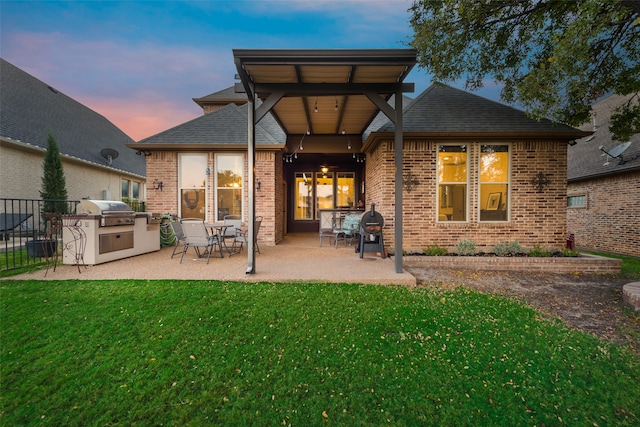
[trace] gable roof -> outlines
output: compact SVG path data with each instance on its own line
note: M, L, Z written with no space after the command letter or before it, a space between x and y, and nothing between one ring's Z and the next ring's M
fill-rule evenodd
M474 135L482 134L512 136L553 137L570 140L582 137L588 134L577 129L563 124L555 123L545 119L539 121L528 117L524 111L442 84L438 83L432 85L414 99L412 103L404 109L403 128L405 133L421 133L436 134L440 136L451 134L459 135L463 134ZM393 132L396 126L390 121L379 128L377 132Z
M125 145L134 141L112 123L108 119L20 69L0 57L0 138L17 143L46 149L49 131L54 135L61 154L107 167L106 159L101 155L101 150L105 148L116 150L119 154L118 158L113 160L111 168L145 177L146 161Z
M240 93L235 91L235 86L232 86L225 89L197 98L192 98L197 104L204 108L205 105L225 105L229 103L233 103L240 105L247 103L248 101L247 97L245 93Z
M223 149L247 149L247 105L238 106L234 104L229 104L220 109L196 118L133 144L128 144L129 147L140 149L178 149L182 150ZM271 115L267 114L255 127L257 148L277 149L284 147L286 140L286 135Z
M568 161L567 170L568 180L572 181L600 176L613 175L634 170L640 170L640 134L633 135L630 140L631 143L622 155L624 163L620 165L620 160L608 158L604 152L599 149L600 145L609 152L615 147L619 145L619 141L613 141L609 126L612 113L617 107L630 99L635 95L631 94L626 96L616 95L610 96L594 104L591 109L595 115L595 121L596 129L591 137L579 139L576 145L568 147ZM593 130L593 123L586 123L580 128L586 130Z

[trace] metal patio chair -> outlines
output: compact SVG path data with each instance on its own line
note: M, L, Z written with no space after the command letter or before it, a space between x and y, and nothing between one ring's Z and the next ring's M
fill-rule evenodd
M208 265L212 251L213 252L216 245L218 246L221 257L223 257L221 241L219 235L210 235L206 228L203 220L197 219L199 220L182 220L181 223L185 238L185 243L180 262L182 263L185 253L189 247L193 247L196 253L199 258L206 256Z
M232 248L235 250L239 244L238 252L242 250L245 243L248 244L248 231L241 231L241 230L237 232L235 239L234 237ZM261 216L256 216L254 224L254 242L257 252L260 253L260 251L257 240L258 233L260 228L263 217Z

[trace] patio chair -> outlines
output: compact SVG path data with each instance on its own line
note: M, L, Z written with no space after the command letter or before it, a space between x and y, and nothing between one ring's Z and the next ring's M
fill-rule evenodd
M335 237L335 245L337 249L339 239L340 240L344 240L346 247L348 239L349 245L351 245L353 238L359 234L360 223L361 213L347 213L342 221L340 228L334 229Z
M224 224L228 226L225 230L223 237L225 241L225 245L228 248L226 241L232 241L232 249L233 247L233 243L238 233L242 231L242 221L240 216L234 215L224 215ZM229 254L232 255L239 252L239 250L232 252L229 248Z
M239 245L238 252L242 250L245 243L249 244L248 243L248 231L239 230L236 235L233 242L232 248L236 250L238 243ZM260 251L257 240L258 233L260 228L263 217L261 216L256 216L254 223L254 242L257 252L260 253Z
M173 221L175 222L169 222L175 236L174 247L171 257L172 259L176 253L177 248L181 245L183 254L187 248L185 244L185 238L181 222Z
M222 258L223 256L220 238L218 235L210 235L205 226L204 221L200 219L194 220L193 219L189 220L183 219L181 223L185 238L184 250L183 250L180 263L182 263L184 254L189 247L193 247L198 257L201 258L206 255L208 265L211 254L217 244ZM203 253L200 249L204 249Z

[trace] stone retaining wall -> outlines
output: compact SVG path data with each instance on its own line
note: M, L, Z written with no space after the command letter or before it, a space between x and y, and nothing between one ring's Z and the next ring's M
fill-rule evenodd
M407 267L436 268L473 270L519 271L524 273L533 271L555 273L621 273L621 260L586 254L575 257L506 257L458 256L403 256L403 265Z

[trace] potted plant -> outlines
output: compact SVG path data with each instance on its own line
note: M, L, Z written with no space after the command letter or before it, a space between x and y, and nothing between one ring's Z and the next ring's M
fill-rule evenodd
M44 231L41 238L25 242L27 254L32 257L51 257L57 253L58 239L61 228L62 214L68 213L67 195L66 184L60 152L54 136L49 132L47 144L47 149L43 163L42 188L39 194L43 200L42 213L42 218L44 221Z

